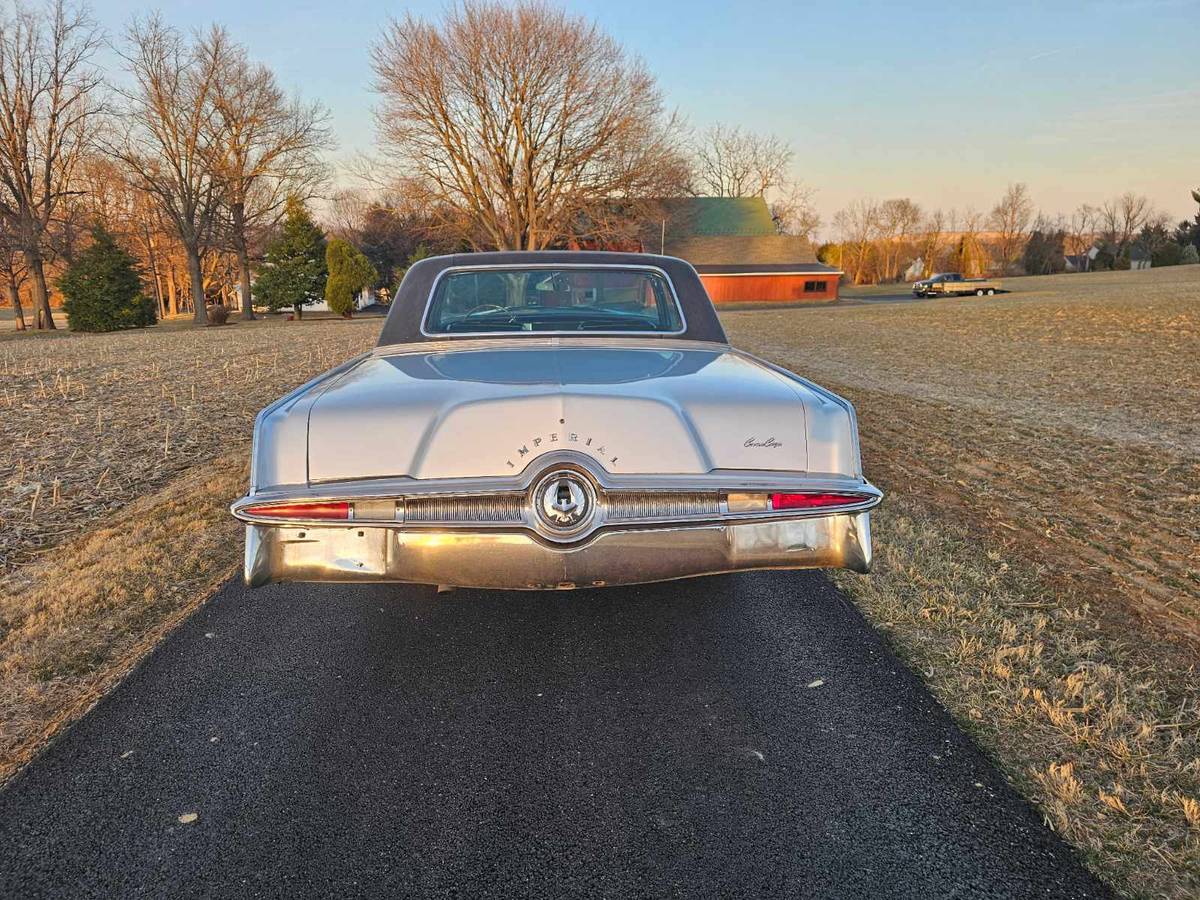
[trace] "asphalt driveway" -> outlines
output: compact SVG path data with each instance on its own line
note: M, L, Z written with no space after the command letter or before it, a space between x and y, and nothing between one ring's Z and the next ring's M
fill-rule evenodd
M0 794L0 897L600 896L1092 897L1106 894L964 736L849 603L818 573L757 573L626 589L535 595L399 587L277 586L251 593L231 583L168 639L126 682Z

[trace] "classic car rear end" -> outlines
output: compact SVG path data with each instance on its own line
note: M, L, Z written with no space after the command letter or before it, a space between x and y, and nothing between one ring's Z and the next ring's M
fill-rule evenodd
M256 424L251 490L232 510L247 523L246 580L252 587L274 581L393 581L514 589L550 589L633 583L752 568L842 567L866 572L871 560L868 511L881 496L861 475L854 412L847 402L776 367L731 348L692 268L679 260L625 254L513 253L439 258L420 262L407 274L376 349L314 380L261 412Z

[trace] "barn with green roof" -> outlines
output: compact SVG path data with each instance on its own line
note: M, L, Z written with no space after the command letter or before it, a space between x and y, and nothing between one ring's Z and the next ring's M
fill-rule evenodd
M778 234L764 198L689 197L665 199L656 203L657 221L645 221L641 238L642 250L683 258L696 268L714 303L829 302L837 299L840 270L819 263L812 245L803 237Z

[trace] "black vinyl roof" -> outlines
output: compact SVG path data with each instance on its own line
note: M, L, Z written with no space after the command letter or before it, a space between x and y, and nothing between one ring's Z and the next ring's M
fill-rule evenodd
M590 251L503 251L499 252L467 253L427 258L419 261L408 269L393 301L378 342L378 346L436 341L440 342L479 338L450 333L427 336L421 333L421 325L433 288L439 275L447 269L482 267L563 266L643 267L650 266L662 270L670 280L679 301L685 322L685 330L682 334L638 333L636 337L706 341L727 344L727 339L711 302L694 268L683 260L672 257L643 254ZM511 339L519 334L499 331L496 336ZM582 331L581 337L596 336Z

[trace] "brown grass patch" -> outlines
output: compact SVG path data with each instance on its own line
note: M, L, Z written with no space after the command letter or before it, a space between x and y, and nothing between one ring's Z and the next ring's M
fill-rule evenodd
M1013 295L920 303L728 314L722 317L734 341L846 395L858 408L866 470L890 495L876 519L877 572L870 578L837 577L962 724L975 734L1019 788L1041 806L1049 823L1082 850L1098 874L1129 893L1186 898L1200 895L1200 683L1194 667L1200 654L1200 356L1200 266L1138 272L1012 280Z
M27 565L0 582L0 783L31 757L49 737L88 709L176 624L234 572L241 557L241 529L228 513L230 499L240 493L248 475L244 449L203 466L198 466L164 488L127 506L102 526L56 550L54 559Z
M12 336L0 342L0 552L0 574L35 559L137 497L162 486L194 465L205 463L232 447L247 445L256 411L293 387L375 344L382 319L316 319L291 322L269 318L222 328L197 328L174 325L107 335L56 334Z

